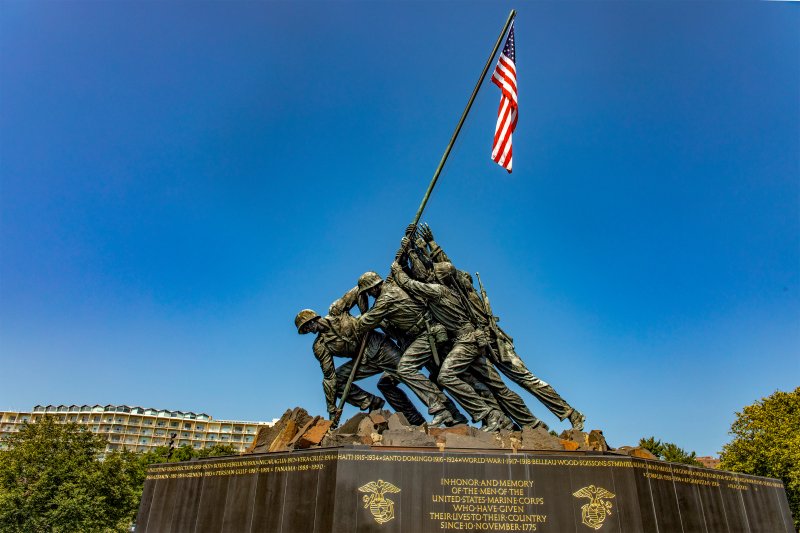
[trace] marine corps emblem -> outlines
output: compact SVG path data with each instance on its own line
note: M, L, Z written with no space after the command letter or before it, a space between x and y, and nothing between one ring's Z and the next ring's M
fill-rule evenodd
M583 524L596 530L601 528L607 516L611 514L612 503L603 500L607 498L614 498L615 495L603 488L590 485L575 492L573 495L580 498L589 498L589 502L581 507Z
M401 489L392 484L379 479L377 482L370 482L358 488L358 490L370 494L363 496L364 508L369 508L376 522L380 524L386 523L394 518L394 502L384 496L387 494L394 493L399 493Z

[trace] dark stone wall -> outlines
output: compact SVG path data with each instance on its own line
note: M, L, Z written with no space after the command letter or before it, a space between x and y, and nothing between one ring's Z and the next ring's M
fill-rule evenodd
M500 451L445 451L356 447L275 453L157 465L150 468L137 520L136 532L246 532L319 533L509 531L566 532L707 532L794 532L784 487L776 480L603 453L508 453Z

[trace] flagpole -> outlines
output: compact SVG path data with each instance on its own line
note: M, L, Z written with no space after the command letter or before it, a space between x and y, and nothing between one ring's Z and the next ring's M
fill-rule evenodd
M516 16L516 10L512 9L509 15L475 86L451 138L430 182L411 225L416 228L436 183L459 134L465 120L471 108L477 94L507 31ZM331 429L337 427L342 413L345 402L361 363L366 345L367 335L365 334L359 347L358 352L353 362L353 368L343 389L336 412L332 420ZM409 240L401 251L405 253Z
M453 147L477 94L498 50L507 31L516 16L516 10L512 9L491 53L485 65L452 136L440 161L436 169L414 218L412 225L417 226L428 201L431 193L437 182L441 172Z

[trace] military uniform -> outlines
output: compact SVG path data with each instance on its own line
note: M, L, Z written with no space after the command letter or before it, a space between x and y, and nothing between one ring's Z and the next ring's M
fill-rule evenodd
M479 394L464 380L464 374L469 370L475 375L489 388L504 412L508 413L519 425L531 425L537 421L519 396L507 387L489 361L482 356L476 341L475 332L465 308L455 290L440 283L424 283L411 279L396 262L391 269L398 285L415 297L425 301L434 319L445 328L453 342L453 346L443 361L438 378L439 383L451 393L459 404L470 414L474 421L484 420L493 410Z
M399 338L404 338L403 350L397 369L397 373L402 381L413 391L428 408L429 414L433 415L446 410L446 396L421 372L421 368L433 360L425 323L425 306L410 297L403 290L390 280L386 280L382 285L380 294L376 299L373 307L358 318L356 328L358 332L365 332L384 326Z
M331 305L328 316L319 319L327 328L319 333L313 344L313 352L319 362L323 375L323 387L329 414L336 410L336 398L341 396L354 364L352 359L336 368L332 357L343 357L354 358L358 353L362 338L355 330L356 319L349 312L355 304L358 294L357 288L353 288ZM376 403L377 397L360 388L354 382L384 372L378 383L378 387L395 410L403 413L411 423L422 423L424 420L407 396L398 386L397 366L400 360L400 352L396 345L382 333L372 331L367 333L367 339L363 357L350 388L346 401L362 409L367 409Z
M500 372L534 396L562 421L577 412L550 385L533 374L515 351L512 338L505 333L501 328L497 327L497 333L490 335L490 360ZM458 271L458 282L464 290L478 326L485 329L490 325L483 302L474 287L471 276L466 271ZM433 262L449 262L449 258L435 241L431 239L428 243L430 250L429 255Z

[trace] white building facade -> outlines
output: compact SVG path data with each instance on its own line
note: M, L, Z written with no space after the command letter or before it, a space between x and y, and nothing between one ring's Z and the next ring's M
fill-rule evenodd
M218 444L230 445L239 452L243 452L253 441L260 425L272 425L265 422L217 420L205 413L174 411L123 405L37 405L30 411L0 411L0 450L4 448L1 438L19 430L24 422L34 423L46 415L51 415L58 424L72 422L86 426L94 433L107 437L106 451L126 449L141 452L168 445L174 433L174 447L188 445L196 449L208 448Z

